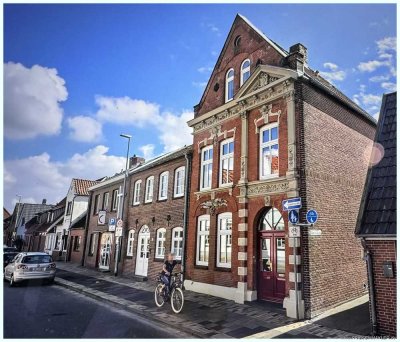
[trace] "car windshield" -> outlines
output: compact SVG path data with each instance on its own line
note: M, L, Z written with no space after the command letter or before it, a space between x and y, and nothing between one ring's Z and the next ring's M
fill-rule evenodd
M48 255L28 255L30 256L26 256L22 259L22 263L31 264L44 263L48 263L52 262L52 258Z

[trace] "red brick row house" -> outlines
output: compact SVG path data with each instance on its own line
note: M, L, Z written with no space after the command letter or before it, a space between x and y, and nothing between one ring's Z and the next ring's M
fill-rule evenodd
M194 107L194 118L188 123L193 129L193 153L186 253L186 289L231 299L241 303L258 299L283 303L289 317L296 317L296 297L299 316L309 318L328 308L365 294L366 273L361 254L362 250L353 233L368 164L366 156L370 150L375 131L376 123L369 115L309 67L306 48L301 44L293 45L288 52L268 38L245 18L239 14L235 19L199 104ZM314 230L303 228L301 238L288 238L289 227L287 213L282 207L282 200L301 196L300 220L304 223L306 210L313 208L319 212L320 218ZM294 267L294 251L297 255Z
M174 253L178 261L183 262L184 240L186 187L188 167L192 152L192 146L186 147L164 154L146 162L142 159L135 156L131 158L123 218L124 224L124 234L121 245L119 269L119 275L145 280L148 278L153 279L157 273L161 271L165 255L169 251ZM106 179L91 187L92 199L89 213L88 230L88 237L86 241L85 266L106 271L114 271L115 267L116 240L115 233L115 221L121 216L120 211L121 196L123 186L124 172ZM99 214L102 210L106 212L105 221L99 220Z
M397 300L396 291L397 283L396 279L397 273L397 232L396 221L397 208L396 199L397 177L396 164L397 150L396 135L397 107L396 103L397 93L384 94L379 119L374 148L371 155L371 162L366 181L356 228L356 234L361 240L363 246L367 265L372 329L372 334L396 337L397 333Z

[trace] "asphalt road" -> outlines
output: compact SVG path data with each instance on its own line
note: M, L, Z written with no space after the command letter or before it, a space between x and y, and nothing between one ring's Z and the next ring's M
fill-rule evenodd
M191 337L168 327L164 327L139 316L110 306L82 295L54 285L29 284L11 288L4 282L4 338L186 338Z

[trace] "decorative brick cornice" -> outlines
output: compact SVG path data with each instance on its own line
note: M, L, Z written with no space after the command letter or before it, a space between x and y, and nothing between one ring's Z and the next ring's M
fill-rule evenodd
M284 193L290 190L289 180L284 179L278 179L273 181L269 180L264 182L250 183L247 186L247 192L245 186L240 187L240 196L246 196L250 197L261 196L266 196L273 193Z

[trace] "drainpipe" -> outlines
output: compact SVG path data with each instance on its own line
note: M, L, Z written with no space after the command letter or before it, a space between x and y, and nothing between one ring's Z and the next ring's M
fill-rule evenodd
M90 194L88 202L87 215L85 222L84 242L83 245L83 252L81 260L81 266L84 266L85 262L85 257L87 246L88 228L90 220L91 210L91 206L93 194L93 191L89 191Z
M185 152L186 165L185 170L185 184L184 207L184 220L183 224L184 228L183 232L184 236L183 237L183 249L181 267L183 273L182 282L184 281L185 277L186 269L185 271L186 259L186 243L187 239L188 221L189 204L190 194L190 183L191 165L192 154Z
M72 220L73 216L74 202L77 195L74 195L73 200L72 198L72 203L70 217L70 224L69 224L67 240L66 247L66 251L65 255L64 262L67 262L68 257L68 253L71 241L70 240L70 232L73 219Z
M377 334L377 326L376 309L375 290L373 272L372 254L368 247L366 243L365 238L361 238L361 243L363 247L365 253L365 257L364 258L366 262L367 266L368 279L369 287L369 294L370 298L372 326L372 336L376 336Z

